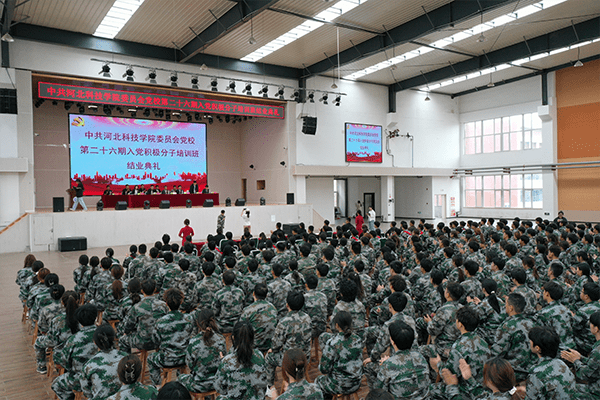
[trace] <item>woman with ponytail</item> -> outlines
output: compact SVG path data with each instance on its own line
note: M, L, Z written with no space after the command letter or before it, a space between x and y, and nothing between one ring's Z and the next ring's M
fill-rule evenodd
M128 285L121 280L124 273L123 267L117 263L111 267L111 274L113 278L113 282L107 285L105 289L104 302L105 309L104 311L103 320L109 321L112 320L122 320L121 309L121 303L124 297L124 288Z
M219 333L214 313L211 309L202 309L196 316L196 324L198 328L199 334L191 339L186 351L186 364L190 370L190 374L180 375L178 379L189 391L195 393L206 392L214 390L214 381L217 370L221 361L221 354L226 354L226 342L223 336Z
M267 386L268 378L267 370L264 357L257 349L254 349L254 330L251 324L246 320L240 320L235 325L233 329L232 339L233 343L233 352L231 352L223 358L219 366L215 379L214 385L215 389L224 399L233 400L263 400L265 396L265 391Z
M284 280L288 281L291 286L291 291L295 290L305 294L305 283L304 276L298 272L298 262L295 260L291 260L288 265L290 270L289 274L285 276Z
M57 284L50 287L50 293L52 302L41 310L38 322L38 335L34 345L36 353L37 367L37 372L44 374L47 372L46 365L46 347L42 344L46 342L45 336L49 331L52 320L63 311L63 306L61 303L61 299L65 291L64 286Z
M306 356L302 350L298 348L292 348L284 353L282 364L283 386L283 393L278 396L275 387L271 388L270 392L268 396L273 400L294 400L298 399L307 400L323 400L323 393L316 384L307 382L306 377L306 370L308 366Z
M322 355L319 366L319 370L323 375L318 377L315 382L324 394L330 395L339 394L348 394L356 392L360 387L363 374L363 362L362 358L363 348L363 341L353 330L352 326L353 322L352 315L346 311L339 311L334 316L331 322L332 329L338 333L323 333L320 337L320 343L322 343Z
M492 279L485 278L482 283L482 287L485 298L483 299L467 297L467 302L474 304L474 309L477 313L480 319L480 323L479 325L482 338L491 346L495 340L497 330L507 316L505 312L504 302L496 295L498 284Z
M63 366L65 361L61 350L69 337L78 332L79 328L79 323L75 317L75 313L79 305L80 295L74 291L65 291L61 298L61 302L63 307L63 311L53 318L50 324L48 332L39 342L36 342L36 353L40 349L53 348L54 360L55 364ZM43 365L45 368L45 349L42 356L41 349L38 355L38 370Z
M23 303L27 300L27 295L26 284L35 274L32 268L33 263L37 260L33 254L28 254L25 259L23 268L18 271L17 276L15 283L19 285L20 289L19 298Z
M119 379L123 384L117 392L105 399L108 400L152 400L156 398L158 391L155 387L146 385L139 382L139 379L142 373L142 363L136 354L130 354L121 359L117 367L117 371Z
M99 350L97 354L90 358L85 364L83 368L80 381L83 394L90 400L103 400L117 392L121 386L117 370L118 365L122 358L128 355L123 352L115 349L115 332L111 326L107 324L102 324L96 328L93 336L93 340Z
M141 301L142 297L141 290L142 292L141 282L139 278L133 278L128 282L127 286L127 290L128 294L122 298L119 304L119 320L122 321L125 317L133 305L137 304Z

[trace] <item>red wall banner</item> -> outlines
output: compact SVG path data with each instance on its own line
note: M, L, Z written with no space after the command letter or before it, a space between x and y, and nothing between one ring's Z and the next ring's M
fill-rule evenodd
M200 112L280 119L285 119L285 107L261 104L255 104L188 97L117 90L91 87L66 85L57 83L38 82L38 97L47 99L69 101L85 103L93 103L117 105L131 107L137 107L170 109L191 112Z

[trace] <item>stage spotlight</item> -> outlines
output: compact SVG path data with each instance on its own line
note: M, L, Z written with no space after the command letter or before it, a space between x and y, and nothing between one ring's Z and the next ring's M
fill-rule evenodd
M124 112L122 108L118 106L117 108L116 106L116 111L120 113L119 114L123 115L124 113Z
M105 77L111 77L110 69L111 71L111 69L108 63L104 63L101 70L98 74L102 74L104 78Z
M191 81L192 89L199 89L198 82L198 76L192 76Z
M264 98L267 98L268 96L268 92L269 88L268 85L263 85L261 90L261 94L262 93Z
M168 79L167 83L170 82L172 87L178 87L178 86L177 82L178 78L177 72L172 71L169 80Z
M236 93L235 86L236 88L236 84L235 81L229 81L228 89L230 92L235 94Z
M186 115L187 119L187 122L192 122L193 118L191 114L187 113Z
M165 118L167 121L171 120L171 115L170 113L166 113Z
M217 115L217 119L221 124L223 121L223 120L221 116L219 115Z
M229 115L226 115L225 118L225 122L228 123L229 123L231 119Z
M45 99L41 98L42 99L38 99L35 103L36 104L34 104L36 108L39 108L45 101Z
M145 117L149 117L151 112L150 113L150 109L146 108L143 113L143 114Z
M277 94L279 97L279 99L284 100L284 88L285 90L284 86L279 86Z
M164 110L159 110L158 112L158 116L159 118L163 118L164 116Z
M285 167L286 166L286 162L285 161L281 161L280 164L281 166Z
M101 200L99 200L96 205L96 210L99 211L103 211L104 205L103 201Z
M186 208L192 208L192 203L191 199L187 199L186 202Z
M134 72L132 66L127 66L125 73L121 76L124 78L126 78L127 81L134 81Z
M58 101L57 100L53 100L52 103L53 106L57 106L58 105Z
M218 80L215 76L215 78L212 78L210 83L211 91L218 91L218 87L217 89L218 84Z
M227 207L231 207L232 202L230 197L227 197L225 201L225 206Z
M334 102L335 106L340 106L341 100L341 96L338 95L335 99Z
M104 115L110 116L112 114L112 110L106 105L104 106L103 107L103 112L106 114Z
M67 112L69 110L74 103L69 101L68 101L64 103L64 108Z
M148 74L148 76L144 79L150 82L149 83L155 84L157 83L156 78L157 76L156 71L155 69L151 69Z
M261 206L265 206L266 205L266 201L264 197L261 197L260 200L260 204Z
M144 207L142 208L146 209L150 209L150 204L149 200L145 200L144 203Z
M326 93L325 92L319 100L321 103L322 101L324 105L328 105L328 94Z
M251 96L252 94L252 87L251 83L246 83L244 90L245 94Z
M81 104L78 108L80 114L83 114L85 111L85 107L82 105Z
M314 103L314 98L315 94L314 92L310 92L308 95L308 98L310 103Z
M197 111L194 115L194 119L197 121L201 120L200 119L200 115Z
M177 119L181 119L181 114L177 112L173 112L172 115L176 117Z
M130 114L132 118L135 118L137 115L137 113L135 112L131 112Z
M292 100L298 101L299 99L300 93L299 89L295 89L291 97Z
M207 119L208 119L209 124L213 124L214 120L213 122L213 117L209 115Z

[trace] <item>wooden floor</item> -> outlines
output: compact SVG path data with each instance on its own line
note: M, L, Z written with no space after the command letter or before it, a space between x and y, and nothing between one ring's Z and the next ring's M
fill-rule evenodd
M22 306L18 297L19 291L15 281L18 270L22 268L26 252L0 255L0 274L3 278L0 283L0 400L35 400L52 399L51 382L47 377L36 372L35 354L31 342L31 335L28 334L26 325L21 322ZM78 265L78 259L81 254L103 256L105 249L89 249L85 252L44 252L34 253L37 259L42 260L50 271L59 275L60 281L68 291L73 288L72 270ZM116 258L122 261L127 254L128 246L114 247ZM313 381L320 374L317 365L313 363L308 372L309 379ZM365 378L359 392L359 397L363 398L368 392ZM281 379L278 372L276 385L279 389L281 383Z

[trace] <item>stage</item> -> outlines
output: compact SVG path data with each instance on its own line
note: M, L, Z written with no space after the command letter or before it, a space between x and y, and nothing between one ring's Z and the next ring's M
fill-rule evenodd
M244 231L241 215L243 207L228 207L220 206L211 208L197 207L190 208L178 207L167 209L131 209L120 211L109 209L98 211L90 207L88 211L44 212L36 212L25 215L0 235L0 253L30 252L39 251L57 251L58 239L66 237L87 237L87 248L116 246L146 243L151 244L160 239L165 232L171 236L171 241L181 243L177 235L186 218L191 221L190 225L195 231L194 242L205 241L207 235L216 233L217 218L221 210L226 210L225 232L231 231L235 237L240 237ZM262 231L269 235L274 228L277 221L285 224L303 222L308 226L313 222L313 204L297 204L295 205L253 205L247 206L251 213L252 232L255 237Z

